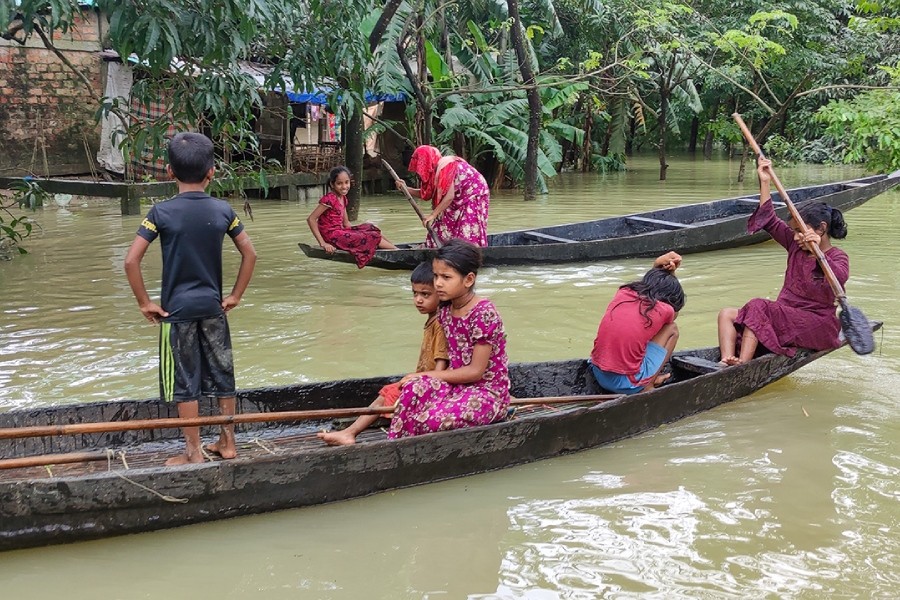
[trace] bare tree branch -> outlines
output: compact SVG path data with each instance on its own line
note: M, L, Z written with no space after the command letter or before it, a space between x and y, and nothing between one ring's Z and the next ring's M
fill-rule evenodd
M844 84L836 84L832 85L828 85L815 88L796 94L796 97L801 97L835 89L850 89L873 90L900 90L900 86L874 86L866 85Z

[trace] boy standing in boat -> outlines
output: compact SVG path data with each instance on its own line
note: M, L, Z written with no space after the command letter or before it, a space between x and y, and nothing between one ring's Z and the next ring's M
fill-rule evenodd
M234 373L230 334L225 314L238 305L250 281L256 261L256 252L237 215L227 202L209 196L205 191L215 173L213 144L206 136L196 133L179 133L168 144L168 175L177 181L179 193L171 199L153 206L141 224L125 259L125 273L143 315L150 323L160 324L160 396L167 402L175 401L180 418L197 418L199 396L215 396L222 415L234 415L236 406ZM163 257L161 306L150 300L141 271L141 262L150 243L158 237L161 241ZM230 237L242 256L236 281L229 295L222 297L222 247L225 234ZM186 444L185 453L166 461L167 466L203 462L199 427L183 428ZM233 426L222 426L220 440L207 448L225 459L236 457Z

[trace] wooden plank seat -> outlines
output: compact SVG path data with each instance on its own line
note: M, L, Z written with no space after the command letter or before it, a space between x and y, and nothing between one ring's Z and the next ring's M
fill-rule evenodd
M645 224L649 224L669 229L683 229L697 227L693 224L689 224L637 216L629 216L624 218L628 221Z
M578 241L535 231L525 231L522 235L528 238L541 242L564 243L578 243Z
M723 365L698 356L688 355L682 356L674 356L670 359L673 365L682 369L699 374L705 374L715 372L726 367Z

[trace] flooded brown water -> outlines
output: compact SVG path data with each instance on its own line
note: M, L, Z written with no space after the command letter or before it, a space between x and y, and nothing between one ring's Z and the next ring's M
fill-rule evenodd
M900 380L900 335L893 324L900 277L892 251L900 234L900 192L890 192L847 214L850 235L839 243L852 257L848 297L870 317L886 321L876 354L861 358L844 349L745 399L611 446L513 469L336 504L96 542L2 554L0 579L9 598L511 598L654 597L658 598L895 597L900 585L900 536L898 532L900 409L895 399ZM121 265L141 217L120 217L117 204L76 201L66 209L49 207L35 215L44 231L28 241L29 256L0 264L0 409L156 395L156 329L141 321ZM304 221L314 204L258 201L247 227L261 257L251 288L231 318L239 387L406 372L416 362L421 318L411 306L407 275L304 258L295 243L313 239ZM494 300L505 319L512 361L529 361L587 356L601 312L619 284L641 276L648 259L549 267L485 269L478 278L479 291ZM736 162L673 159L668 182L656 182L657 167L650 157L632 160L628 172L605 175L564 174L553 182L550 196L528 204L511 192L494 196L490 231L547 225L750 193L754 184L735 184ZM739 249L687 256L680 274L689 299L679 318L682 348L715 344L715 312L757 296L776 296L784 269L784 250L771 243ZM397 196L365 198L361 218L377 223L394 242L421 238L421 230L406 203ZM860 173L847 167L779 167L779 177L790 186L852 178ZM158 293L159 250L151 249L144 266L151 294ZM227 249L226 287L236 271L237 254Z

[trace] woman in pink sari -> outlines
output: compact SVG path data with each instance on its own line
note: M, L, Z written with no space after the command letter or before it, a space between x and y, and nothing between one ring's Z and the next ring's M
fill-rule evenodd
M488 186L483 176L472 166L463 159L455 156L442 157L440 151L432 146L423 145L415 149L409 165L409 171L418 175L421 188L408 188L411 193L432 202L432 211L425 219L425 223L431 225L436 235L442 243L454 238L463 239L481 247L487 246L487 225L490 197ZM429 234L426 239L426 247L437 247Z

